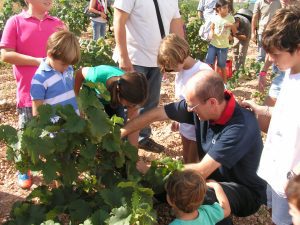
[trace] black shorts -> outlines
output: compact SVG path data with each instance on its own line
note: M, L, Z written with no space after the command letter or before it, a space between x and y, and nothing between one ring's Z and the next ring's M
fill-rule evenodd
M236 216L241 217L249 216L250 215L255 213L260 207L262 203L262 200L258 198L256 194L243 185L238 184L233 182L220 182L221 185L229 201L229 202L231 209L231 213ZM215 193L213 189L209 188L206 194L205 201L204 199L204 204L213 204L214 202L218 202Z

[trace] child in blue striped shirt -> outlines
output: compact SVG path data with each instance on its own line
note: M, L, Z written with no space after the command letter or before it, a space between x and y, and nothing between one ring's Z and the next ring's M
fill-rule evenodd
M59 105L72 105L75 111L79 114L79 112L74 91L74 77L73 75L74 71L72 65L76 64L80 59L80 46L77 38L73 33L65 30L54 32L49 38L47 44L47 57L43 60L32 79L30 92L32 100L32 112L33 116L38 114L37 108L42 104Z

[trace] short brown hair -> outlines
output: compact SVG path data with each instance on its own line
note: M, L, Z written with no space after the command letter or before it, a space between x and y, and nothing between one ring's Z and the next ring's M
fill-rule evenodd
M59 60L67 64L72 65L73 65L79 62L80 58L80 46L77 37L72 32L65 30L61 30L52 34L49 38L47 44L47 54L51 57L56 60Z
M290 180L287 186L285 191L288 201L291 202L295 203L299 211L300 209L300 175L298 175L291 180Z
M179 65L177 64L183 63L186 58L190 55L190 51L188 43L177 35L175 34L168 34L162 41L160 45L157 59L158 65L162 68L160 69L165 72L166 68L175 68Z
M177 171L172 174L168 180L166 184L166 190L170 200L178 209L186 213L190 213L199 208L203 201L207 188L205 180L201 175L196 172L192 170L185 170L183 171Z
M297 5L293 5L285 8L280 8L282 9L277 10L275 14L267 25L265 30L262 35L262 42L263 48L267 51L265 52L271 53L273 48L275 48L282 51L286 51L290 53L294 53L299 47L300 41L300 7Z

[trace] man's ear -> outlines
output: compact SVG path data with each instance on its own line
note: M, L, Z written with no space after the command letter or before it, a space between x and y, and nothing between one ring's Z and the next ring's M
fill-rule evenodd
M213 106L217 106L219 102L218 101L217 99L212 97L213 98L210 98L206 101L209 101L210 105Z

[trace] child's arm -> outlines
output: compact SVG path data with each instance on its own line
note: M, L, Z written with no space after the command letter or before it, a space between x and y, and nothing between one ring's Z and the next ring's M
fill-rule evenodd
M33 116L37 116L38 114L38 107L43 104L43 100L32 100L32 114Z
M227 25L231 30L233 36L235 36L237 32L237 28L235 24L236 23L229 23L231 24L227 24Z
M224 218L228 217L230 215L231 211L231 210L228 199L221 185L215 181L211 180L208 180L207 185L209 187L213 188L215 192L216 196L217 199L219 203L224 210Z
M74 91L76 96L78 96L79 92L83 82L84 82L86 76L88 71L89 67L85 67L78 69L75 74Z
M211 26L209 34L209 38L211 41L214 35L215 24L213 23L211 23Z
M138 145L139 130L132 133L127 136L128 140L132 145L137 147ZM128 119L127 122L128 122L132 119L138 116L139 115L138 110L137 108L132 108L128 107L127 110L127 115Z
M42 58L38 58L23 54L16 52L15 49L3 48L1 50L1 60L4 62L16 65L22 65L35 66L39 66L42 60Z

